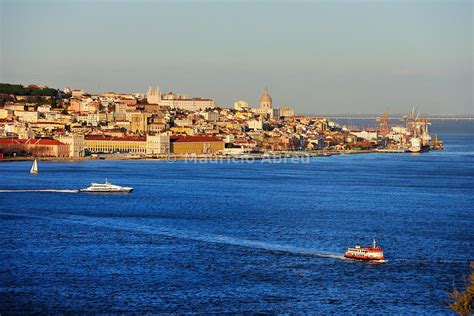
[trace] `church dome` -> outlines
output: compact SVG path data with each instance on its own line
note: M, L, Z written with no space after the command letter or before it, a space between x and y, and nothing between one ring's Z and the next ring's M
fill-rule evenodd
M270 102L271 104L272 100L271 96L270 96L267 88L265 88L264 93L261 97L260 100L261 104L263 102Z

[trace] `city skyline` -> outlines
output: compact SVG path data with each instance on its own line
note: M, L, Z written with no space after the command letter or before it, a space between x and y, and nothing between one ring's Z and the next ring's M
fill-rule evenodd
M473 312L474 264L474 93L473 84L474 0L0 0L0 250L0 314L150 314L154 315L329 314L393 315L469 314Z
M145 92L150 85L188 95L214 98L219 106L231 107L234 102L243 99L256 106L264 86L268 87L277 106L289 105L299 113L379 113L389 107L393 113L402 113L414 106L426 113L472 114L472 1L436 2L417 1L411 2L333 2L318 1L314 2L230 2L226 3L189 1L171 2L166 1L112 2L78 1L63 3L56 1L1 1L2 19L1 82L26 84L35 83L57 88L83 88L91 92ZM17 18L21 14L22 24Z

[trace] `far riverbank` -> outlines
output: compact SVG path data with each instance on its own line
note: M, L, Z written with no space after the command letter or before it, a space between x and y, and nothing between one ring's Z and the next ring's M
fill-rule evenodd
M7 157L0 160L0 162L32 161L36 159L40 161L61 162L76 162L96 160L112 160L116 161L123 160L147 160L170 161L168 162L179 160L271 160L287 158L302 158L325 157L337 155L368 154L374 153L378 154L389 153L404 153L396 150L379 151L381 150L370 149L372 150L331 150L308 152L285 152L269 154L228 155L207 155L203 154L195 155L191 154L187 155L169 155L147 156L112 154L104 154L96 156L78 157Z

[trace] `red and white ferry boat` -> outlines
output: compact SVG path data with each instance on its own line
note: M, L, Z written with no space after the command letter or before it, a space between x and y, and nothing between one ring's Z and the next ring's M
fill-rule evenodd
M374 238L372 247L362 247L358 244L353 247L348 248L348 250L344 253L344 257L352 259L368 261L384 262L384 255L381 247L377 245L376 241Z

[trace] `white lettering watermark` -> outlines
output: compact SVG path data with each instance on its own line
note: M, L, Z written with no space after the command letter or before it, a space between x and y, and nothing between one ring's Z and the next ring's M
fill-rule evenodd
M280 164L291 163L295 164L300 163L309 163L312 157L309 155L300 155L278 156L273 156L269 157L263 156L254 156L250 155L242 156L201 156L193 154L186 154L179 156L168 156L165 161L169 162L182 161L186 163L213 163L217 164L230 163L240 163L244 164L259 163Z

